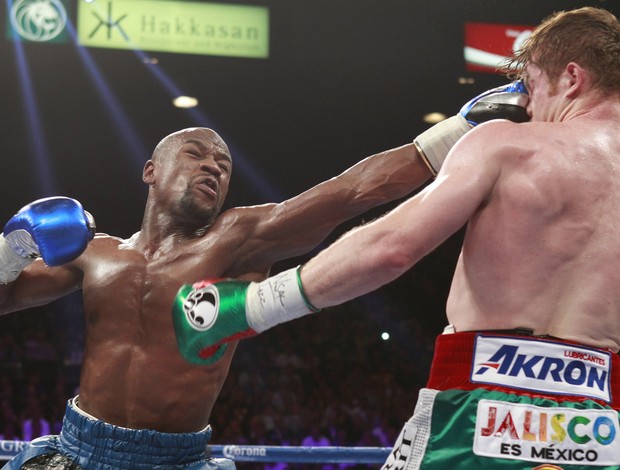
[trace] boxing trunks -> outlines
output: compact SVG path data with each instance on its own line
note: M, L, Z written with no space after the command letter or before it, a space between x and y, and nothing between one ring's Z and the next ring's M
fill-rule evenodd
M45 436L34 440L12 460L5 465L2 470L22 469L26 470L45 469L68 470L128 470L175 469L196 470L235 469L234 463L227 459L211 459L206 457L207 444L211 436L210 426L202 432L192 433L164 433L148 430L135 430L112 425L96 419L77 408L76 398L68 401L61 432L59 436Z
M488 332L442 334L437 339L434 358L428 383L420 392L413 416L406 423L382 470L447 469L559 470L596 469L620 469L620 356L611 352L556 339Z

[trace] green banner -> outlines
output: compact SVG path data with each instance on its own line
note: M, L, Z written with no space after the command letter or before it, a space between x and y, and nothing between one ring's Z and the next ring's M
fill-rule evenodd
M135 49L149 51L256 58L267 58L269 54L269 12L266 7L183 1L147 0L95 0L91 2L79 1L77 24L78 42L84 46L120 49Z

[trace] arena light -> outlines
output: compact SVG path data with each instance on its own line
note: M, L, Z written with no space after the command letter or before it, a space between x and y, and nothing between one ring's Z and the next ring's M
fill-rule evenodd
M471 85L475 84L475 79L472 77L464 77L464 76L458 78L458 83L461 85Z
M443 113L437 112L434 112L424 115L423 120L425 123L432 124L436 124L446 119L448 117Z
M191 108L196 107L198 104L198 100L194 97L182 95L173 99L173 103L175 107L188 109Z

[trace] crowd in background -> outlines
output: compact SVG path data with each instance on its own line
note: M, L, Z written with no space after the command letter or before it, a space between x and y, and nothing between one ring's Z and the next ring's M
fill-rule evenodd
M380 330L365 316L338 306L334 311L318 313L322 318L305 318L291 324L279 327L241 344L224 387L212 413L213 443L230 444L313 446L354 446L391 447L413 409L418 389L424 385L431 359L433 338L409 337L416 345L415 357L409 357L393 338L387 342L381 338ZM288 468L303 468L297 465Z

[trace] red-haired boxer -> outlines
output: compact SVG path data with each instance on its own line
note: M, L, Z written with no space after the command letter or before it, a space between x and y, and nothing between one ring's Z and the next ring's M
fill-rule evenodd
M371 291L397 278L463 226L468 226L447 302L447 316L451 326L438 338L431 376L384 469L528 469L555 466L569 470L588 468L618 469L620 465L620 360L620 235L620 25L613 15L603 9L585 8L556 14L544 21L516 55L513 64L529 90L531 122L517 124L499 120L477 126L453 147L433 183L379 220L351 231L300 268L287 271L259 283L223 282L201 287L220 303L204 311L213 327L201 334L203 350L232 334L216 330L232 318L255 333L316 310L341 303ZM182 319L182 310L174 309L175 316Z

